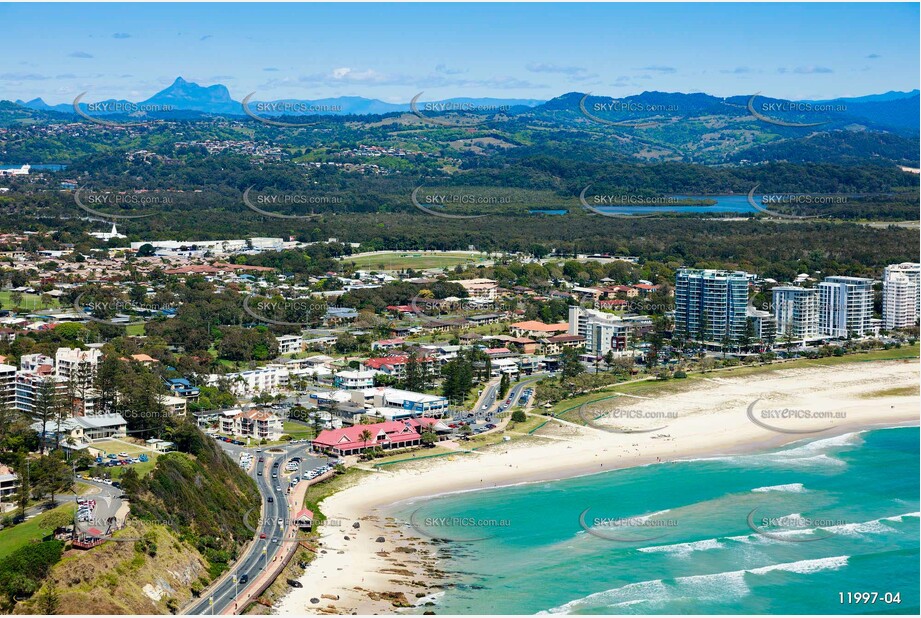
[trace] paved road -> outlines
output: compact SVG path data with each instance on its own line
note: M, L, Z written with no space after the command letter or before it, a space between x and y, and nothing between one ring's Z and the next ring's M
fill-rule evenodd
M254 538L250 546L220 581L220 583L206 591L200 599L185 610L184 614L219 614L236 603L239 611L247 599L237 600L237 594L247 587L240 580L245 574L250 581L278 556L284 545L281 538L283 529L287 526L290 515L287 506L287 496L288 478L283 474L288 458L299 456L302 460L297 475L327 462L326 458L307 455L308 443L301 443L280 448L286 452L282 454L269 453L267 448L262 448L262 453L256 453L254 448L246 449L241 446L218 442L236 462L242 449L253 453L255 462L249 474L256 482L262 498L264 516L260 519L257 512L250 513L248 520L255 530ZM260 455L266 458L264 462L257 462ZM259 539L261 533L266 535L266 539ZM277 474L279 478L273 478L272 474ZM235 575L238 583L233 582ZM284 523L278 524L280 518ZM213 598L213 608L210 602Z

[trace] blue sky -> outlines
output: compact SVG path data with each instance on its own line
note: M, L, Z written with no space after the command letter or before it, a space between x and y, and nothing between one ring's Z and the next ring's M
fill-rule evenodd
M87 101L113 97L144 100L180 76L203 85L225 83L236 100L255 90L258 100L356 95L403 103L424 89L427 99L460 96L548 99L573 90L621 97L647 90L701 92L722 96L756 93L791 99L817 99L916 89L919 81L919 4L398 4L217 4L0 4L0 59L0 99L43 97L49 103L71 102L76 95L88 90Z

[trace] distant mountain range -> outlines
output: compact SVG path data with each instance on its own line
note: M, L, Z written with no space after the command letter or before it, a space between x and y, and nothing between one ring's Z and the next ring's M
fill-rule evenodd
M178 77L170 86L143 101L133 102L112 99L93 103L104 110L115 110L133 106L143 109L169 110L217 115L245 116L241 101L234 100L225 85L201 86ZM247 102L252 110L267 103L275 106L279 111L272 111L271 107L257 111L260 116L307 115L377 115L410 111L410 103L388 103L355 95L322 99L287 99L268 101L254 99ZM515 108L529 108L541 104L543 100L529 99L453 98L433 102L438 103L465 104L475 107L489 106ZM47 105L40 97L29 101L16 100L16 104L35 110L74 113L72 104ZM124 112L106 111L93 111L93 116L115 115ZM88 109L86 103L80 101L81 109Z
M865 96L817 101L804 101L800 103L841 105L845 110L816 114L798 115L803 119L825 122L829 128L860 124L872 129L918 132L920 110L919 89L908 92L893 91ZM110 100L92 103L95 108L91 113L96 117L126 115L125 109L170 110L171 114L181 113L185 118L205 115L244 116L242 101L235 100L225 85L201 86L178 77L170 86L143 101ZM632 115L638 118L651 117L675 119L706 116L746 116L751 94L722 98L700 93L688 94L651 91L616 99L641 111ZM357 96L317 99L285 99L269 101L251 100L247 102L249 109L260 116L269 117L307 115L377 115L411 112L410 102L393 103ZM583 101L585 94L574 92L550 100L485 98L455 98L436 101L419 102L417 109L436 116L438 105L450 104L475 109L503 109L510 115L527 114L556 116L561 112L567 115L578 114L580 103L590 110L612 97L593 96ZM48 105L40 97L29 101L16 100L15 104L34 110L74 114L73 104ZM792 102L758 95L758 106L781 105ZM86 111L90 108L81 100L81 109ZM152 111L151 117L165 116Z

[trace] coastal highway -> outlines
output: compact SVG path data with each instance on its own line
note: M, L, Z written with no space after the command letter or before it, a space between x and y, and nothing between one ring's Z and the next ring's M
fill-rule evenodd
M298 456L302 457L301 466L296 475L326 462L325 458L307 457L307 449L309 445L305 444L286 446L286 454L270 453L264 447L262 453L255 453L253 449L245 449L253 454L255 462L249 474L254 478L262 498L264 516L260 519L257 512L250 513L248 520L256 532L250 546L218 583L202 593L201 597L182 612L190 615L219 614L228 609L241 611L247 599L238 599L236 595L248 586L239 581L244 574L251 581L280 554L284 546L282 538L290 518L286 493L288 482L282 475L286 463L290 457ZM237 462L241 447L219 442ZM273 469L277 463L277 478L272 479ZM264 462L257 461L260 455L266 458ZM259 539L260 533L265 533L266 539ZM282 524L277 523L279 519L283 520ZM238 583L234 583L235 575ZM267 501L272 496L272 502Z

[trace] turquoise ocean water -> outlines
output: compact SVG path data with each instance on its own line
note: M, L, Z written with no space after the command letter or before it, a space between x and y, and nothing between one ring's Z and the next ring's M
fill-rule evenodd
M899 428L870 431L798 443L767 453L672 462L566 480L442 496L399 505L393 514L408 524L408 533L431 536L453 585L431 599L437 606L421 607L441 614L498 613L646 614L723 613L904 613L919 614L919 428ZM847 594L878 593L875 603L850 603Z

